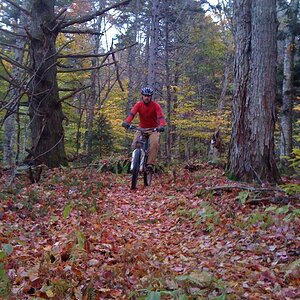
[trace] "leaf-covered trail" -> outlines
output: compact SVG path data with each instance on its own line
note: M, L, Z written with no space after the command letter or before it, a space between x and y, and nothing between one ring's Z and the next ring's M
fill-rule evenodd
M300 298L299 281L299 204L258 206L244 205L242 199L249 199L256 195L241 193L238 189L220 190L216 193L208 192L205 188L229 183L219 170L204 166L198 172L179 170L175 173L155 175L152 187L143 188L141 184L136 191L129 191L130 175L100 174L90 170L79 171L75 170L54 171L39 185L18 185L16 190L1 193L3 206L0 222L0 241L5 254L3 261L13 299L91 299L142 299L137 297L159 297L166 299L294 299Z

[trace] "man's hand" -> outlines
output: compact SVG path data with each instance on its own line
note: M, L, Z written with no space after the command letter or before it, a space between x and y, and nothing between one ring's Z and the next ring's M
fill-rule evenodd
M127 129L131 126L126 122L125 121L122 123L122 127L126 128Z
M159 132L164 132L165 128L163 126L159 126L157 130Z

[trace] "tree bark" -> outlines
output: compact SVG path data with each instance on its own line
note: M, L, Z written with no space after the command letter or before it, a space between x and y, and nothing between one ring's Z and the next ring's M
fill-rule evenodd
M159 88L159 84L157 80L158 62L158 52L159 30L159 0L153 0L152 5L152 9L150 36L149 54L148 75L148 85L154 89L154 96L155 98L158 94Z
M169 25L169 21L167 17L165 27L165 61L166 77L165 82L166 80L167 98L166 102L167 110L167 117L166 122L167 120L166 137L166 153L167 163L169 164L171 161L171 103L172 99L170 78L171 76L170 67L170 63L169 54L170 56L169 49L169 29L170 31Z
M31 74L29 105L30 124L32 141L32 148L30 152L30 161L35 164L44 164L50 167L57 167L67 164L67 160L64 145L64 133L62 124L64 117L61 104L59 100L59 95L57 83L57 55L55 45L58 32L51 30L56 24L51 21L55 19L54 10L54 0L31 0L31 5L32 20L29 33L30 35L30 48Z
M280 181L280 177L276 166L274 150L275 105L276 79L276 0L236 0L234 4L235 64L234 80L235 88L233 99L232 114L232 132L229 157L229 175L235 179L248 182L257 181L260 183L269 183L273 184Z
M299 0L292 0L289 8L287 12L287 23L285 35L284 57L283 70L282 96L281 119L280 121L281 127L280 150L281 162L283 165L287 165L287 161L286 158L282 158L282 156L290 156L292 152L292 127L293 87L293 72L294 66L295 44L295 28L297 20L298 9L299 5Z
M9 92L9 100L10 104L8 108L7 113L8 117L4 120L4 131L3 154L3 164L9 167L13 166L16 162L16 157L18 154L19 146L16 147L16 122L19 107L19 103L21 96L21 89L17 88L16 86L10 85ZM14 59L18 64L22 65L23 58L24 54L25 38L20 36L25 34L23 27L25 27L28 22L24 15L20 14L21 15L16 17L16 41L13 49L14 55ZM23 69L13 65L12 68L12 76L14 83L23 84L21 83L23 76ZM17 144L19 141L18 137Z

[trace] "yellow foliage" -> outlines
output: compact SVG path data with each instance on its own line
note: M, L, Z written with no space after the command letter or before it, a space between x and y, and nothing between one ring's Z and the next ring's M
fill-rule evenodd
M300 110L300 105L296 105L294 108L295 111L299 112Z
M118 90L114 89L110 94L109 98L106 101L101 112L107 117L111 124L113 131L113 135L115 138L115 147L117 151L122 149L120 145L122 145L125 139L126 135L126 131L121 125L126 116L125 113L125 109L127 101L127 92L122 92Z

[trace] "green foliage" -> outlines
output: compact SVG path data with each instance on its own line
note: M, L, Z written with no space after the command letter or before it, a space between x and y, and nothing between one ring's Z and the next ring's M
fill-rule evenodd
M172 299L176 300L199 299L207 299L222 300L226 299L226 284L221 280L217 278L210 273L205 271L200 271L196 270L196 271L189 274L185 275L178 276L174 278L170 278L160 279L156 278L152 279L147 289L135 291L130 295L130 299L139 299L143 300L156 299Z
M77 244L79 248L79 249L84 250L84 246L86 238L85 237L83 233L79 231L76 231Z
M12 245L8 244L3 244L2 246L2 250L0 250L0 298L7 299L9 299L11 287L11 283L9 278L6 273L4 265L5 259L6 257L12 253L13 249Z
M184 204L179 206L176 211L177 214L183 218L191 220L195 220L197 224L201 224L200 223L205 225L205 230L208 232L212 232L215 226L219 224L221 220L220 217L219 212L212 206L207 202L202 202L200 210L199 208L195 208L191 209L187 207L184 206Z
M241 203L242 204L244 205L246 202L246 201L250 195L250 192L248 191L241 191L237 197L235 197L235 200L239 200Z
M285 191L288 195L299 194L300 192L300 185L298 184L288 184L281 186Z
M66 280L62 279L56 279L52 281L50 285L44 285L41 289L42 292L46 293L46 295L50 298L54 298L55 296L55 299L60 298L62 298L62 296L66 295L68 290L70 287L70 285Z
M92 142L92 147L91 152L92 158L100 158L106 155L110 154L113 149L113 140L114 140L113 136L111 123L105 115L101 114L96 118L93 132L91 136Z
M296 208L290 205L286 205L284 206L279 207L275 206L271 206L265 209L265 212L273 212L278 215L285 215L285 218L284 216L283 220L288 222L293 221L298 218L299 218L300 214L300 209L298 208Z
M98 171L101 172L106 172L108 171L117 174L126 174L129 172L130 164L131 163L129 159L127 159L116 157L117 158L113 157L112 158L105 160L103 160L99 161L98 166Z
M68 218L70 214L73 207L74 206L70 203L71 204L66 205L63 211L63 216L64 218Z
M203 219L206 226L206 230L209 232L213 231L214 227L219 224L220 224L221 219L220 218L219 212L212 206L209 203L205 202L201 204L202 208L199 213L200 215Z
M290 166L294 168L297 173L300 174L300 148L294 148L292 151L292 157L287 160L292 164Z
M0 298L5 299L9 299L11 284L9 279L5 271L3 263L0 263Z

